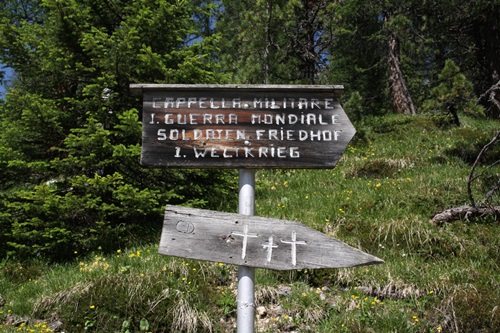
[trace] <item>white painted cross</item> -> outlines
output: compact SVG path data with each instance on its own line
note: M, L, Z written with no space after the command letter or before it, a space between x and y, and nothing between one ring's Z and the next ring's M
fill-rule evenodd
M248 242L248 237L255 238L257 237L257 234L251 233L249 235L248 230L248 225L244 225L244 231L243 233L235 232L231 232L232 235L237 236L243 237L242 248L242 254L241 258L244 259L245 259L246 255L246 251Z
M287 244L291 244L291 252L292 266L296 266L297 262L297 245L304 245L308 244L304 241L297 241L296 238L296 234L295 230L293 231L292 232L292 240L290 241L285 241L281 240L282 243Z
M270 262L271 262L273 248L278 248L278 245L273 245L273 236L269 236L269 238L268 243L262 245L264 249L267 249L267 261Z

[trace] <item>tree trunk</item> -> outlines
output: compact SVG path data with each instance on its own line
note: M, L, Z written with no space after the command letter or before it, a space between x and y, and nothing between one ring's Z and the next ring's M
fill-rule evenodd
M492 3L487 5L478 12L471 13L472 29L470 33L475 43L477 62L482 76L477 88L481 92L500 80L500 5ZM486 108L486 114L491 118L500 118L500 109L498 106L500 102L500 92L492 90L488 100L483 100L483 104Z
M400 44L399 39L395 33L391 31L388 31L388 47L387 60L390 94L393 110L396 113L415 115L416 113L415 107L412 100L401 69L400 50Z
M493 5L493 9L488 16L486 25L488 30L485 35L485 47L487 51L487 55L486 56L491 74L492 84L500 80L500 21L499 23L500 16L499 12L500 6L496 5ZM500 118L500 109L496 107L500 101L500 97L498 93L493 93L491 97L492 106L487 111L491 118Z

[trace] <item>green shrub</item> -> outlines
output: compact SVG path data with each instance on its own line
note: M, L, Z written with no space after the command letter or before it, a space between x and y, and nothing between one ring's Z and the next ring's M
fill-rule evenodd
M476 105L473 90L472 84L460 70L453 60L447 59L442 71L438 76L438 82L440 83L431 90L431 98L425 101L422 107L423 112L430 114L434 117L436 124L440 127L447 127L451 125L460 126L461 122L459 117L464 114L469 116L480 117L484 117L484 110L480 105Z

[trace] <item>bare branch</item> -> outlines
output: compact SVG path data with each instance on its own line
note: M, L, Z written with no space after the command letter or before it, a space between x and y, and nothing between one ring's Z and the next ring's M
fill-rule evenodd
M474 172L479 163L480 159L484 153L491 146L497 142L500 138L500 130L489 143L484 146L478 155L474 163L471 168L468 179L467 184L467 192L469 197L470 203L472 207L476 207L475 201L472 194L471 184L473 180L477 179L477 177L474 177Z
M497 83L493 85L483 94L477 99L476 104L477 105L478 105L480 101L488 96L488 101L493 102L500 110L500 104L496 98L495 99L496 94L495 92L500 89L500 81L497 82Z
M471 180L472 181L476 180L476 179L481 177L487 170L492 168L498 164L500 164L500 160L497 160L490 165L484 168L482 172L474 176Z
M485 198L481 201L479 205L481 206L485 205L485 204L489 198L493 196L494 192L499 189L500 189L500 181L499 179L498 183L493 186L490 191L489 190L485 196Z

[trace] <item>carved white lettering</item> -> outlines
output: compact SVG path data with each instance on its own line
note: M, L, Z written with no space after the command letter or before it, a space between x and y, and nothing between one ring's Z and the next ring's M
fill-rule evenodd
M207 149L198 150L197 147L193 147L194 152L195 156L195 158L205 157L206 153L207 153Z
M187 114L183 113L176 114L170 113L166 113L164 116L164 123L171 125L175 124L186 125L197 125L201 124L205 125L210 124L238 124L238 115L233 113L228 115L222 114L202 113L204 114L195 113L191 113ZM151 120L148 124L155 124L154 119L155 113L151 113Z
M164 108L169 108L169 104L171 108L174 108L174 99L169 97L165 98Z
M252 154L252 150L254 150L253 148L245 147L244 146L245 158L252 157L256 157Z
M186 103L186 99L182 97L178 97L180 98L177 98L176 103L176 108L180 108L182 106Z
M196 119L197 116L201 116L198 114L189 114L189 122L191 125L198 124L197 120Z
M200 97L198 101L200 109L201 108L207 108L207 105L206 107L205 103L207 99L208 98L202 97Z
M194 129L193 132L193 138L194 140L198 140L202 139L203 135L203 132L199 129Z
M216 120L216 124L225 124L224 119L225 118L223 114L216 114L215 116Z
M159 129L157 132L158 140L163 141L167 139L166 130L164 129Z
M167 114L169 113L165 114L165 124L172 124L174 123L173 114Z
M226 146L223 151L223 158L232 158L233 156L229 154L229 150Z
M237 130L236 133L236 140L245 140L246 138L245 130Z
M251 117L251 124L255 124L256 123L260 124L260 119L261 115L259 114L252 114Z
M314 109L315 106L317 109L321 109L320 105L319 104L319 99L312 98L311 101L311 109Z
M178 130L176 129L172 129L174 130L170 130L170 132L169 139L172 140L178 140L179 134Z
M332 105L334 101L333 99L326 98L324 102L324 105L325 109L334 109L334 106Z
M234 98L232 101L232 107L235 108L241 108L241 99L239 98Z
M212 116L214 115L210 114L203 114L203 124L212 124Z
M275 129L271 129L268 131L269 135L269 140L279 140L277 135L278 131Z
M212 149L211 147L211 155L210 155L212 158L219 157L221 156L217 154L217 148L213 147Z
M299 98L298 107L300 109L307 109L308 107L308 100L305 98Z
M320 114L318 116L318 124L323 125L328 125L328 123L324 121L323 120L323 116L324 115Z
M159 102L162 101L162 98L153 98L153 102L152 107L155 108L161 108L161 106Z
M187 124L187 115L185 114L178 114L177 117L177 123L180 124L184 125Z
M212 97L210 100L210 108L213 109L218 109L219 107L220 106L216 106L214 103L214 99Z
M315 114L310 113L306 115L306 119L307 125L317 124L316 123L316 114Z
M263 108L262 107L263 104L262 99L260 99L254 98L253 104L253 108L255 109L259 108ZM257 106L258 104L258 108Z
M271 103L270 108L273 109L280 109L281 107L277 104L276 103L275 99L273 99L275 98L271 99Z
M189 97L188 100L187 104L189 109L190 108L192 107L190 106L197 103L197 98L195 97Z
M284 109L297 109L302 110L315 109L319 110L324 109L335 109L335 100L331 98L320 99L316 98L304 98L302 97L297 99L291 98L276 99L271 97L260 98L254 97L252 102L242 103L242 99L239 97L228 99L223 97L219 98L199 97L155 97L152 98L152 108L162 108L162 100L164 109L180 109L185 108L189 109L197 107L201 109L246 109L250 108L257 109L269 109L273 110Z
M242 157L247 158L300 158L300 152L299 147L283 147L285 146L276 147L272 146L268 147L264 146L259 148L245 147L241 148L237 147L212 147L208 148L202 147L193 147L194 157L197 158L230 158L239 157L239 151L243 153Z
M299 115L291 113L292 114L279 113L273 114L267 113L263 114L261 113L251 114L250 120L251 124L278 125L293 125L298 123L302 125L329 125L328 118L324 118L323 114L313 113L303 113ZM332 122L338 123L336 117L332 115Z
M237 114L229 114L228 119L228 124L238 124L238 119Z

